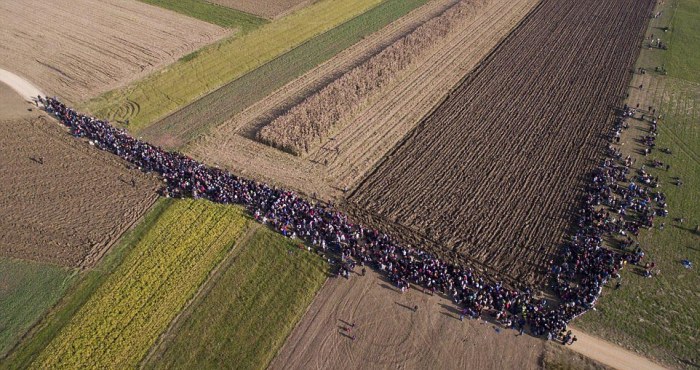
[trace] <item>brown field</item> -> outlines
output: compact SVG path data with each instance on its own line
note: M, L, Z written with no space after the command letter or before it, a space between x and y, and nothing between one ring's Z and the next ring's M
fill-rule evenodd
M206 0L206 1L252 14L272 19L279 18L314 2L316 0Z
M43 89L45 93L62 97L66 101L74 103L126 84L174 61L182 56L226 35L228 31L217 26L134 0L121 1L117 0L96 1L82 0L41 1L37 0L0 1L0 67L21 75Z
M348 281L342 278L330 279L322 289L304 316L270 365L270 369L358 369L362 368L387 369L539 369L546 342L528 335L519 336L517 331L480 320L470 320L458 321L459 313L452 302L436 295L431 296L414 289L402 294L371 270L365 277L354 276ZM357 338L353 341L350 332L344 329L353 322L356 326L352 331ZM415 313L412 308L417 305L418 309Z
M390 228L399 225L398 237L426 239L444 256L456 255L488 268L497 275L525 281L540 282L571 220L586 179L606 145L605 133L611 128L612 107L621 101L630 78L629 71L635 61L653 1L617 0L608 2L544 0L477 70L466 78L433 113L424 120L358 187L350 197L359 217Z
M95 263L116 239L154 203L159 181L136 170L129 170L122 161L107 153L96 150L84 141L74 139L55 120L33 108L4 84L0 84L0 167L4 176L0 188L3 216L0 220L0 256L47 262L65 266L88 267ZM131 179L135 180L136 186L132 188Z
M393 84L358 113L353 124L348 125L326 141L324 145L311 152L307 158L300 158L257 142L253 137L260 128L284 112L413 30L422 23L438 15L455 2L447 0L435 0L412 12L275 92L217 128L211 134L196 142L186 150L194 156L245 175L288 187L309 195L314 194L324 199L337 199L343 196L342 187L351 187L418 123L466 73L479 63L537 2L537 0L487 0L455 27L455 31L435 46L419 61L399 77Z
M340 128L349 123L348 119L357 113L369 99L394 82L399 74L411 66L424 53L429 53L431 46L444 39L450 32L454 31L455 25L467 17L480 5L478 1L465 0L459 2L438 16L431 19L362 64L349 71L316 93L267 124L257 133L256 138L264 143L296 155L303 155L321 145L331 131Z

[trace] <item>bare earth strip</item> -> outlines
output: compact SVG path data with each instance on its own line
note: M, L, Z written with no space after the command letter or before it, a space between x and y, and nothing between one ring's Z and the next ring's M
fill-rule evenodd
M96 150L84 141L74 139L51 118L26 102L6 85L0 83L0 170L4 179L0 182L0 207L3 215L0 219L0 256L26 259L74 267L89 267L96 262L116 239L151 206L157 197L158 182L151 176L127 168L123 162L110 154Z
M268 18L279 18L314 2L313 0L206 0L209 2L217 4L234 9Z
M252 139L257 129L288 107L300 101L346 71L377 52L377 45L384 45L415 28L415 21L401 19L287 85L214 130L212 134L193 144L187 151L205 161L229 168L235 172L285 186L309 194L314 193L324 199L340 199L344 187L350 187L368 171L430 111L455 84L501 41L538 1L534 0L509 1L505 0L491 0L475 8L472 16L468 17L452 35L431 50L423 60L404 74L398 82L364 109L353 124L349 125L319 150L310 154L308 159L299 158L262 144ZM433 1L408 15L424 22L454 2L448 1Z
M585 356L601 363L615 369L644 370L661 370L666 368L645 358L612 343L591 335L584 333L577 329L573 328L574 333L578 339L576 343L568 348Z
M473 320L458 321L459 314L452 302L436 295L432 296L413 289L403 294L397 291L373 271L368 271L367 277L354 276L348 281L342 278L330 279L321 290L305 315L290 336L271 365L270 369L357 369L361 368L390 369L537 369L544 347L543 341L527 335L519 336L517 331L506 329L489 322Z
M126 84L176 60L184 55L225 36L229 31L223 28L134 0L120 1L60 0L56 1L19 0L0 2L0 68L5 68L34 82L49 94L59 96L70 102L77 102Z

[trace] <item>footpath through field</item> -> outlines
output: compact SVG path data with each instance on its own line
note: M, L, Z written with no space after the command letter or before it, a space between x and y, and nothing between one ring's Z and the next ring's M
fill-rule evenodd
M0 68L0 82L4 83L8 85L25 99L30 100L38 95L45 95L40 90L31 83L23 78L9 71Z
M575 328L572 328L576 336L579 340L573 345L568 348L598 362L616 369L645 370L665 369L665 367L655 363L644 357L636 354L608 341L602 339L582 332Z

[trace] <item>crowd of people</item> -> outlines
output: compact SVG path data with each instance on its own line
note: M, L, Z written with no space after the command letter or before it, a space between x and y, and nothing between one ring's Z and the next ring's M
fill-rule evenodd
M460 318L469 317L477 318L489 315L506 326L538 336L562 338L569 321L593 307L604 285L612 278L619 278L619 271L627 263L641 263L643 252L633 244L629 234L636 234L640 228L650 226L655 216L663 214L663 195L653 191L651 186L637 184L630 172L631 160L615 153L603 161L593 174L578 216L577 230L560 249L560 256L551 265L551 288L557 295L556 303L540 297L529 287L514 288L480 275L470 268L446 262L418 248L402 246L385 233L351 222L346 215L327 205L308 201L291 192L248 179L241 178L221 169L208 166L180 153L167 151L131 136L126 131L114 127L106 121L78 113L55 98L39 98L46 111L58 118L77 137L85 138L98 148L114 153L145 172L156 172L166 181L161 194L168 197L184 197L203 198L214 202L244 205L254 218L290 238L299 238L321 254L339 256L334 263L338 273L347 278L357 265L373 267L385 274L390 281L403 291L413 285L449 296L463 310ZM636 113L626 106L615 122L616 134L627 127L625 120ZM615 250L602 246L605 236L621 237L620 248ZM610 141L616 141L614 133Z

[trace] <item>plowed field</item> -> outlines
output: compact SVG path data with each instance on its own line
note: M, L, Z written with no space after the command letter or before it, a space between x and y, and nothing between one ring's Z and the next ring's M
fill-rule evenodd
M0 257L12 257L52 263L67 266L91 266L121 234L150 207L157 197L158 182L152 177L128 168L111 154L95 150L83 141L75 140L52 119L42 113L25 111L31 107L5 85L0 83L0 96L11 110L5 109L5 104L0 105L0 167L3 179L0 183L0 208L2 212L0 219Z
M274 118L410 32L420 25L443 12L456 2L449 0L434 0L370 36L250 107L190 147L189 152L196 157L228 168L234 171L288 187L309 194L314 193L325 199L343 197L342 190L345 186L350 187L361 178L428 113L455 84L499 43L536 4L536 0L495 0L479 1L450 35L436 45L394 84L364 109L342 130L304 158L294 156L255 141L255 132Z
M434 242L438 251L459 256L485 266L497 274L532 281L540 280L572 217L571 213L588 174L606 143L604 135L611 126L612 106L621 101L654 1L617 0L602 2L594 0L568 1L544 0L505 41L436 108L358 187L350 197L360 217L384 224L388 229L397 224L404 238L418 237Z
M231 31L214 25L137 1L117 1L62 0L56 1L19 0L0 2L0 67L21 75L41 87L47 94L59 96L69 101L76 102L124 84L170 63L182 56L224 36Z

